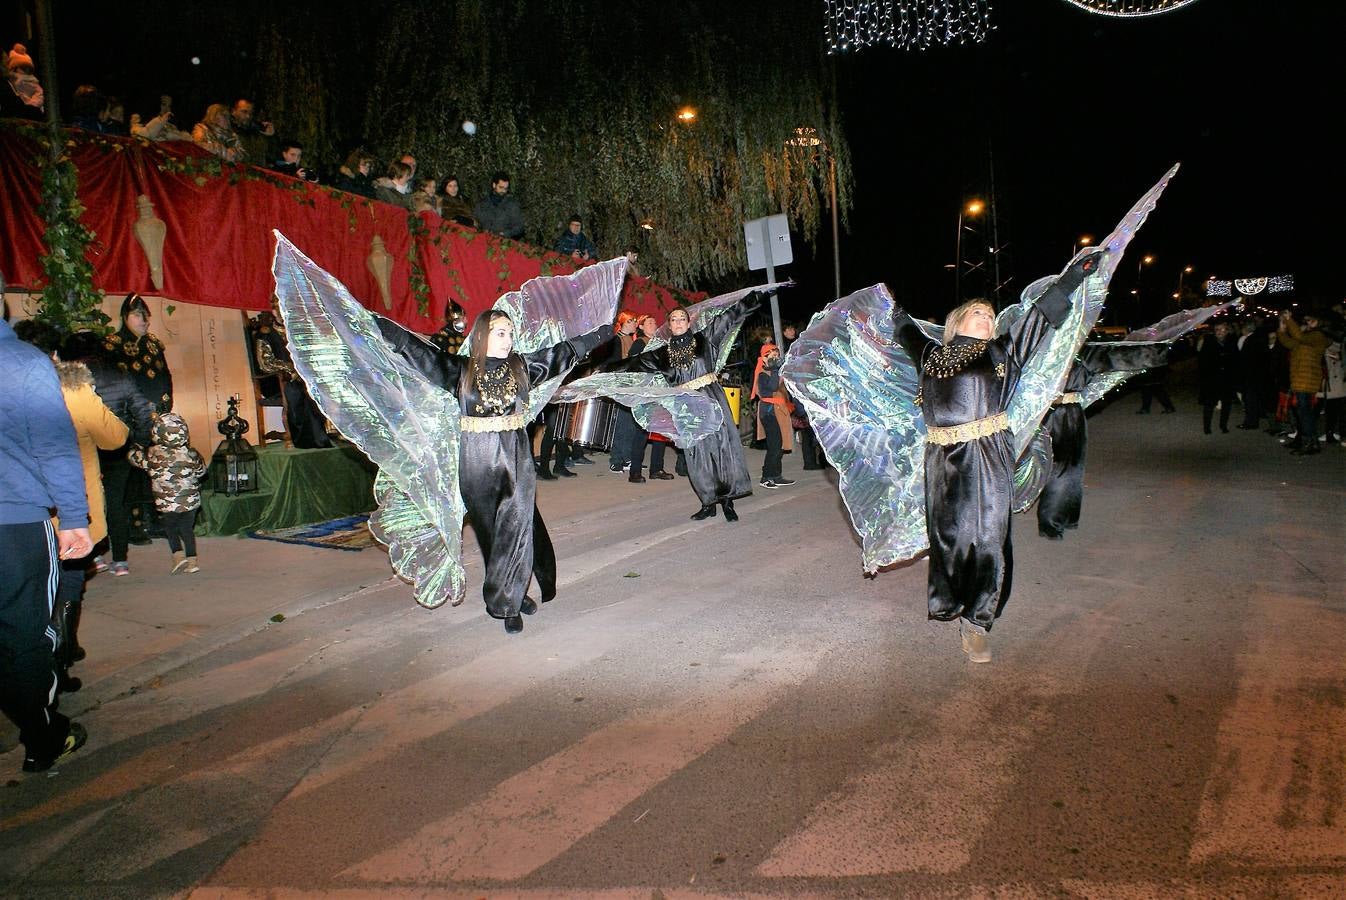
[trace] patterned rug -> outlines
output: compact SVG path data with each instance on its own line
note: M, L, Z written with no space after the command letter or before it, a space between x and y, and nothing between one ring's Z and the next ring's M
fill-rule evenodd
M367 527L368 515L363 514L319 523L272 530L260 530L248 532L247 536L252 538L341 550L358 551L375 546L376 542Z

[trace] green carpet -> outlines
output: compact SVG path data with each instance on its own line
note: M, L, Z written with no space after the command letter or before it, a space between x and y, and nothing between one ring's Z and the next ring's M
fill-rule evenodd
M344 444L332 448L309 450L285 449L277 445L258 447L260 491L248 494L226 495L204 490L196 531L202 535L233 535L256 531L270 531L343 518L369 512L374 508L373 483L377 469L357 448Z

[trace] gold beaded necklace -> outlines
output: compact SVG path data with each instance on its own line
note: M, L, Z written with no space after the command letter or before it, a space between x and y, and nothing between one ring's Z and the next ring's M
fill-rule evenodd
M477 372L476 385L480 400L474 406L474 412L479 415L486 414L501 414L514 405L518 395L518 384L514 376L510 365L506 363L493 368L487 368Z
M685 340L681 340L682 336L673 339L668 346L670 364L676 369L690 369L696 361L695 340L691 335L687 335Z
M926 373L937 379L945 379L956 375L985 353L990 341L986 340L975 340L965 343L951 344L938 346L929 353L922 368L922 381ZM923 403L923 383L918 388L915 404L919 406Z

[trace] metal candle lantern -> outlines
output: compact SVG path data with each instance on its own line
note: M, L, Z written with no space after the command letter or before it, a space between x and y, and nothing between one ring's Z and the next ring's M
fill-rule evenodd
M216 493L232 495L259 490L259 461L255 448L242 437L250 428L249 422L238 415L239 394L228 399L228 415L217 424L218 431L226 437L219 445L212 456L211 469L212 487Z

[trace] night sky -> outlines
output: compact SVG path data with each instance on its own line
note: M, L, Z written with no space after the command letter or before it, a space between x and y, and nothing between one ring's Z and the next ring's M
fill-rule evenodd
M1294 273L1300 302L1339 300L1345 292L1334 246L1346 192L1341 146L1325 136L1341 119L1341 3L1204 0L1164 16L1126 20L1090 15L1060 0L994 0L992 36L983 44L905 51L879 47L831 58L855 168L856 198L841 240L843 293L884 280L915 313L938 314L954 300L952 265L958 210L969 197L987 198L992 153L1003 267L1011 299L1031 280L1062 268L1080 234L1100 237L1174 161L1184 166L1130 251L1133 258L1153 252L1157 262L1143 274L1141 305L1133 310L1113 299L1112 320L1141 325L1176 288L1181 267L1192 264L1197 284L1213 273L1223 278ZM75 5L60 16L62 95L87 79L134 99L134 82L153 70L155 83L179 79L180 123L189 128L204 97L236 97L240 87L227 71L188 66L191 55L244 57L251 37L245 15L220 18L183 1L148 19L117 10L118 4ZM797 264L785 271L801 281L786 310L801 317L831 297L831 235L823 234L816 259L796 240ZM823 0L783 0L774 8L799 20L799 47L781 47L783 78L794 55L814 53L822 41ZM352 7L352 29L377 34L378 6ZM1114 281L1113 297L1129 300L1137 277L1134 264L1124 263ZM304 3L295 3L294 27L304 28ZM968 253L975 256L980 235L969 234Z
M1176 161L1183 166L1127 255L1130 261L1148 252L1156 257L1140 285L1152 305L1175 291L1182 266L1193 265L1197 280L1294 273L1299 301L1340 299L1345 292L1335 249L1346 183L1340 146L1324 135L1339 117L1342 61L1340 4L1207 0L1156 18L1125 20L1090 15L1059 0L1004 0L993 5L997 29L986 43L914 53L873 48L839 60L841 102L855 159L858 195L849 237L843 234L843 291L882 280L914 308L933 313L952 302L954 278L941 266L953 262L958 209L966 197L987 197L988 149L994 154L1000 239L1012 264L1014 295L1035 278L1062 268L1078 236L1105 234L1139 196ZM1114 280L1111 304L1120 321L1139 324L1117 300L1136 286L1136 266L1124 262Z

